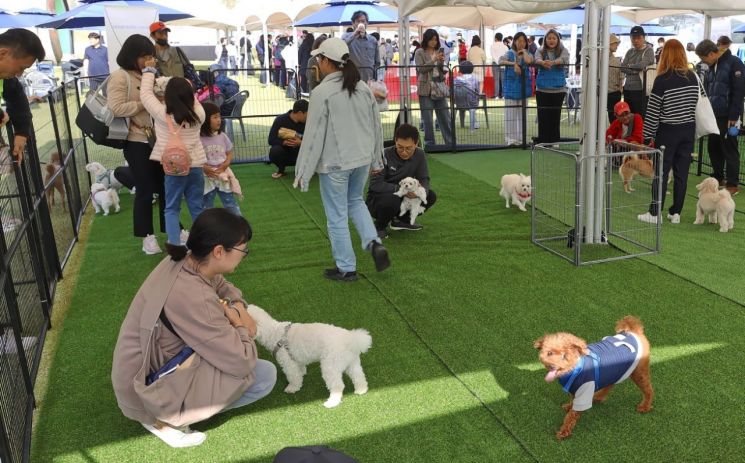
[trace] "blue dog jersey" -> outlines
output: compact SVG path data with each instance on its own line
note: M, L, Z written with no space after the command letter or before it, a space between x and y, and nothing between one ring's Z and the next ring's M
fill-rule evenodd
M573 406L573 411L583 411L591 408L594 393L606 386L619 383L627 379L636 367L642 355L642 345L637 337L632 333L623 332L612 336L605 337L599 342L588 345L590 354L581 357L573 371L559 378L560 383L565 391L574 395Z

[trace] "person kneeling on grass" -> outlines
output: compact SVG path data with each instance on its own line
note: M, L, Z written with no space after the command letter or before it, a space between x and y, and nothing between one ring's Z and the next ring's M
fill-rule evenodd
M620 101L614 105L614 111L616 118L610 125L606 131L606 140L610 141L617 140L643 145L644 140L643 131L643 121L642 116L636 113L632 113L629 104L624 101Z
M293 105L292 110L278 116L275 120L270 130L268 137L268 142L270 146L269 158L270 162L276 165L278 170L271 176L276 179L283 177L287 166L295 166L302 141L302 136L305 131L305 126L309 104L307 100L298 100Z
M374 219L379 238L388 237L387 230L389 222L391 230L422 230L422 225L415 223L411 226L408 213L404 216L399 216L401 203L403 199L393 194L399 189L399 182L407 177L416 178L427 192L426 202L423 206L427 211L436 202L436 195L430 188L430 180L426 156L423 150L417 146L419 139L419 132L413 125L403 124L396 129L394 136L395 145L384 149L384 169L379 174L371 176L366 201L369 210ZM415 197L415 193L408 193L406 197Z
M252 236L251 227L245 219L222 209L208 209L197 218L187 241L189 252L185 258L169 249L169 255L150 274L137 292L121 327L114 352L111 378L118 405L126 417L139 422L148 430L172 447L187 447L201 444L207 438L204 433L191 430L189 425L209 418L216 414L252 403L268 395L276 382L276 367L270 362L258 358L255 342L256 324L247 312L241 291L226 280L222 274L232 273L248 253L247 245Z
M219 107L213 103L205 102L203 106L205 113L205 118L200 131L200 140L205 151L206 159L203 169L205 177L204 184L204 209L213 208L215 195L219 195L224 208L237 215L242 215L239 207L233 195L242 200L242 193L240 184L230 167L233 156L233 145L230 139L221 129L222 121Z

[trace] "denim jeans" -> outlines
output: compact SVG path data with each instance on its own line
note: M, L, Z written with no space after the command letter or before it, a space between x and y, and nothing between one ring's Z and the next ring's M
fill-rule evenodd
M366 251L374 240L380 242L372 219L363 198L363 191L368 177L370 166L366 165L357 168L323 174L319 174L321 196L327 219L327 226L332 249L332 254L338 269L343 272L356 271L356 259L353 248L349 228L350 217L361 239L362 248Z
M257 359L254 371L255 375L255 382L234 402L222 409L219 413L244 406L257 401L266 396L271 392L276 382L277 376L277 370L274 364L265 360Z
M433 100L428 96L419 95L419 101L424 128L425 136L424 135L425 146L435 144L435 136L433 128L433 119L432 114L434 109L444 141L444 145L451 145L453 141L453 131L450 119L450 112L448 106L448 99Z
M234 214L239 216L243 216L232 192L221 191L217 188L215 188L209 192L204 194L203 201L203 209L213 208L216 195L220 197L223 207Z
M165 194L166 198L165 213L166 230L168 239L167 242L174 245L180 245L180 227L179 222L182 196L185 196L188 208L193 222L203 210L204 182L203 171L201 167L192 167L188 175L184 176L179 176L165 175Z

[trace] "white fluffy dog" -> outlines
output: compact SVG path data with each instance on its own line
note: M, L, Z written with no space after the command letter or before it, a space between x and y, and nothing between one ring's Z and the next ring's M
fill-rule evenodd
M531 181L531 177L521 173L519 174L507 174L502 176L501 181L501 185L500 196L506 200L506 208L510 208L510 198L513 204L517 205L521 211L527 211L525 204L532 198Z
M93 183L91 186L91 198L96 213L103 211L104 216L108 215L112 206L114 207L114 212L120 212L119 196L114 188L107 188L101 183Z
M106 169L100 162L92 162L86 165L85 169L94 176L93 183L101 183L106 189L112 188L118 191L124 186L115 178L113 169Z
M368 332L363 329L346 330L329 324L317 323L302 323L280 322L273 319L266 311L255 305L248 305L247 311L257 324L257 342L272 353L285 374L289 383L285 390L288 394L300 391L306 370L306 365L320 361L321 372L330 395L324 406L330 408L339 405L342 399L344 385L342 374L346 373L351 379L355 388L354 393L360 395L368 392L368 385L360 361L360 354L365 352L371 347L372 339Z
M399 189L393 194L402 198L399 216L404 216L408 210L410 217L410 224L414 225L416 217L426 211L422 204L427 204L426 197L426 190L421 186L419 181L412 177L406 177L399 182ZM409 193L414 193L417 197L411 198L406 195Z
M699 190L696 211L696 218L693 224L704 224L704 216L708 216L709 223L718 223L720 227L719 231L725 233L734 227L734 213L736 205L730 193L726 189L718 190L718 182L715 178L709 177L695 187Z

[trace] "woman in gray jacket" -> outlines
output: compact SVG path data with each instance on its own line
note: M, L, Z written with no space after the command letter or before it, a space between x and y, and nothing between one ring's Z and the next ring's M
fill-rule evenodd
M340 38L329 38L311 53L317 60L321 73L325 76L321 84L316 87L310 100L305 133L297 160L295 186L306 192L314 173L319 173L321 196L327 218L328 233L336 266L323 272L326 278L337 281L353 281L357 279L356 262L349 229L349 218L353 222L362 242L362 248L372 254L377 271L384 271L390 264L387 251L381 243L369 212L363 200L363 190L372 166L373 175L382 171L382 130L377 104L372 92L366 84L360 81L360 73L349 57L348 45Z
M425 148L435 144L435 137L433 127L432 113L435 112L445 145L453 145L453 133L448 106L448 97L437 96L433 99L432 88L434 82L444 82L446 70L444 64L445 59L444 52L440 48L440 39L438 33L433 29L427 29L423 35L422 47L415 52L414 57L417 75L417 91L424 128L424 136Z

